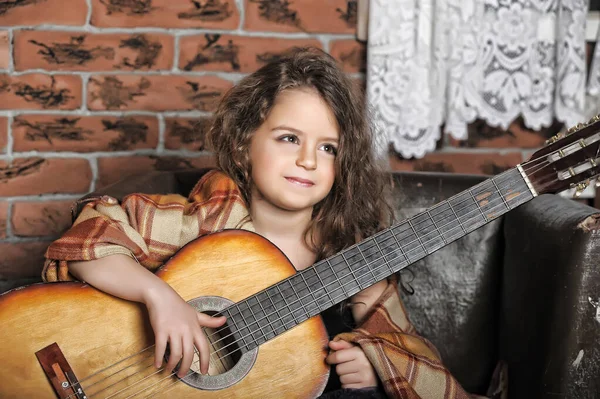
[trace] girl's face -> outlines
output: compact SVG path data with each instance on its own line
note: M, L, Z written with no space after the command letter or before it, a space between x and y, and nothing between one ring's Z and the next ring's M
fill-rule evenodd
M313 206L326 197L332 188L335 176L335 160L339 139L339 130L334 116L329 107L315 91L307 89L294 89L280 93L267 118L254 134L251 140L249 154L252 167L252 201L266 201L277 208L292 211L312 211Z

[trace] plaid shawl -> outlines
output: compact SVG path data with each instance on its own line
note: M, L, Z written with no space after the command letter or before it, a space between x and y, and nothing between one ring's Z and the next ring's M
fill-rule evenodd
M90 198L70 229L47 249L43 275L44 282L74 280L68 271L67 261L90 260L114 254L123 254L134 257L142 266L154 271L184 245L199 236L227 228L239 228L253 230L251 222L243 222L248 214L241 194L233 181L221 172L214 170L204 175L186 198L179 195L157 195L133 194L126 196L120 203L115 199L107 196ZM389 286L354 331L338 335L335 339L343 339L361 346L377 373L388 396L395 398L466 398L470 397L442 364L438 352L430 342L418 335L409 320L399 295L396 279L391 277Z

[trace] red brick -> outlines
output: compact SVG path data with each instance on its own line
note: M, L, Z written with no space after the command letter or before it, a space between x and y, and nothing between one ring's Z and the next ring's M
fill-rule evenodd
M294 1L272 0L245 0L245 29L255 31L298 32L298 31L332 33L354 33L356 29L356 9L357 0L310 0Z
M521 153L513 152L504 154L498 153L434 153L427 154L424 158L408 160L401 159L396 155L390 155L390 163L392 170L408 170L475 174L494 175L498 174L517 165L522 159Z
M180 41L180 47L179 68L186 71L196 70L252 72L279 55L296 46L301 47L310 46L322 48L321 43L315 39L282 39L236 36L234 35L205 34L183 37Z
M88 8L85 0L69 0L67 5L65 5L65 0L51 0L39 1L25 0L19 1L9 0L1 3L2 7L0 10L0 26L35 25L42 24L65 25L83 25L86 20Z
M0 117L0 153L5 153L7 149L8 137L8 130L7 132L8 124L8 119L5 117Z
M177 1L167 0L124 1L120 0L92 0L92 13L91 24L100 27L149 27L182 28L231 29L236 29L239 24L239 13L234 0Z
M7 226L8 212L9 205L8 202L0 201L0 239L6 238L7 234L6 228Z
M458 140L450 137L450 144L457 147L480 148L536 148L544 145L545 140L559 132L563 125L560 123L556 122L548 128L537 131L525 127L522 119L513 122L506 130L499 127L492 127L482 120L478 120L468 126L468 140Z
M27 242L5 243L0 243L0 271L0 279L13 279L29 277L40 277L43 268L44 258L44 254L51 241L40 241L38 242Z
M101 188L106 186L128 176L136 175L155 170L167 170L171 171L209 167L215 167L214 156L204 156L191 158L169 157L143 156L121 157L107 157L98 159L99 171L99 177L97 183L97 188Z
M11 223L13 234L17 236L58 236L71 226L71 213L70 213L72 201L46 201L44 202L17 202L13 204Z
M84 159L66 159L52 158L48 159L38 158L14 158L12 162L0 161L0 196L36 195L50 193L84 193L89 191L92 174L89 162Z
M0 31L0 69L8 69L9 65L10 49L9 39L9 35L7 31Z
M83 32L31 31L16 31L14 40L15 70L37 69L82 71L141 70L158 70L171 69L173 61L174 39L171 35L150 33L128 34L94 34Z
M6 74L0 74L0 109L75 109L81 107L82 101L82 84L80 76L66 75L49 75L36 73L15 76Z
M20 115L13 119L12 129L14 141L13 150L18 152L35 150L40 151L66 151L81 152L104 151L123 151L141 148L156 148L158 141L158 120L152 116L129 115L120 117L110 116Z
M146 110L157 111L180 110L192 110L213 111L223 93L232 86L231 82L212 76L161 76L157 75L147 76L123 75L104 75L90 78L88 88L89 92L88 107L94 110Z
M204 150L204 138L210 126L211 118L166 118L165 148L170 149L184 149L194 151L199 151Z
M366 72L366 48L365 44L354 40L338 40L332 42L330 45L330 54L338 60L342 66L343 70L350 73Z

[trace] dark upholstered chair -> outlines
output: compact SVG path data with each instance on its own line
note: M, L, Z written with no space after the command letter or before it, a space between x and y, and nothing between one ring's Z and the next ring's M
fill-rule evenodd
M542 195L408 267L401 272L403 282L414 289L414 294L404 297L408 312L419 332L431 340L441 352L444 362L469 392L484 394L498 360L508 365L509 398L600 398L600 270L598 266L600 214L596 209L553 195ZM482 181L484 177L452 174L395 172L394 206L400 221ZM119 199L131 192L187 194L205 170L175 172L156 172L124 180L91 195L110 195Z

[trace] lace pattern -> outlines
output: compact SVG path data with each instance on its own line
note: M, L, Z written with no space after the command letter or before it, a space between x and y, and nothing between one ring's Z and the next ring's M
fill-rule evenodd
M442 134L441 127L458 140L467 138L467 124L479 117L492 125L506 129L515 118L522 114L526 126L535 129L550 126L554 118L571 126L586 119L585 24L588 4L586 0L371 0L369 19L367 98L377 125L381 151L389 143L405 158L420 158L434 149ZM600 71L595 71L598 79L595 93L600 91ZM596 69L600 68L600 55L596 55ZM600 103L600 93L595 96Z

